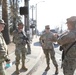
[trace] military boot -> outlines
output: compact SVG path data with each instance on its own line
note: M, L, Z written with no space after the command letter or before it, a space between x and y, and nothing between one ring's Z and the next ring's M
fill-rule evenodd
M58 67L56 67L55 75L58 75Z
M22 69L26 71L29 69L27 68L26 68L24 63L22 63Z
M19 70L18 65L16 65L16 73L19 74L20 73Z
M22 69L26 71L29 69L24 66L22 66Z
M45 70L46 71L48 71L50 68L48 65Z

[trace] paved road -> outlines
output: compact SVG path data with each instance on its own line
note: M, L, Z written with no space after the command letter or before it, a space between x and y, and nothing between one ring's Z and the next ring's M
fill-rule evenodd
M34 72L32 75L54 75L55 70L54 65L53 66L51 59L50 62L50 70L47 72L44 71L46 67L45 56L42 62L41 60L39 67L38 65L38 67ZM59 74L57 75L64 75L63 72L63 70L61 68L61 53L62 52L58 51L57 47L55 50L56 54L55 55L59 68L58 66L59 70ZM76 75L76 72L73 74Z
M51 61L50 65L50 69L47 73L45 72L44 71L46 67L46 64L44 54L42 57L43 51L42 53L42 48L41 48L39 43L38 40L39 42L38 38L34 38L33 41L32 45L31 43L32 53L29 55L27 55L26 60L26 64L28 68L28 71L26 72L19 70L22 72L18 75L53 75L55 70L54 66L53 65L51 60L50 63ZM12 66L11 67L6 69L6 71L8 74L6 75L16 75L15 72L15 60L14 49L14 45L12 44L10 45L9 46L9 50L12 50L12 54L10 54L11 62L12 62ZM61 67L61 60L60 62L61 56L61 51L59 51L57 46L55 45L56 59L59 66L59 71L59 75L63 75L63 71L60 67ZM21 68L21 63L20 66ZM75 75L76 75L76 73L74 74ZM34 71L33 69L34 67ZM40 59L40 57L41 57L41 58Z
M50 62L50 70L47 72L44 71L46 67L46 63L45 60L46 62L45 57L43 61L42 60L38 68L37 69L32 75L54 75L55 71L55 69L54 64L53 66L51 59ZM57 59L56 59L59 66L59 74L57 75L63 75L63 72L61 68L60 67L61 63L60 58L61 55L60 55L56 53L56 55Z
M39 61L42 56L43 52L42 53L42 49L39 42L39 38L37 37L38 38L34 38L32 43L31 44L31 54L27 55L26 58L25 62L27 62L25 64L28 69L29 70L25 71L21 70L22 62L20 60L19 70L20 68L20 74L18 75L31 75L28 73L31 73L33 68L34 68ZM11 58L12 66L8 68L6 68L6 74L9 75L17 75L15 72L16 68L15 63L15 55L14 51L15 49L13 44L10 44L9 46L9 50L13 51L12 52L9 56L10 60ZM4 63L4 67L6 64L7 63Z

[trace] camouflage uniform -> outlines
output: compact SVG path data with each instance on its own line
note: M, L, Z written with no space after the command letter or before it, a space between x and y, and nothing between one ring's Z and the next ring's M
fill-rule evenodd
M1 32L0 33L0 75L5 75L4 69L2 63L3 65L3 63L7 58L7 46L5 42ZM1 25L3 23L4 25L4 21L2 20L0 20Z
M19 73L19 69L20 59L22 59L22 68L26 70L28 69L25 67L25 63L26 53L26 49L25 44L26 46L26 41L24 37L24 34L23 33L18 31L18 29L16 29L13 33L13 41L15 45L16 49L15 48L16 61L16 72Z
M58 38L58 40L57 40L59 44L63 46L64 54L65 54L67 50L67 49L76 39L76 27L75 29L76 25L76 16L73 16L67 19L67 24L73 26L73 29L71 30L69 30ZM73 75L76 68L76 44L74 44L69 50L66 55L64 55L65 57L63 61L63 71L64 75Z
M46 58L47 67L50 69L49 66L50 62L50 58L51 56L51 59L56 69L56 72L58 72L58 67L55 57L55 52L53 47L53 43L51 43L56 41L56 39L53 34L52 32L48 32L48 33L45 32L41 35L40 40L41 44ZM46 27L45 25L45 28L49 28L48 24ZM45 71L48 70L46 67ZM49 55L50 53L50 56Z

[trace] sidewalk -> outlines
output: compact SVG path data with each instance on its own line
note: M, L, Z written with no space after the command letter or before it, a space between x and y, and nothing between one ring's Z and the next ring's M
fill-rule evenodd
M27 55L26 58L25 63L26 61L26 66L28 69L26 72L21 70L22 63L20 61L20 67L19 65L20 70L20 74L19 75L30 75L30 73L32 73L35 69L36 68L38 63L41 58L42 60L42 56L43 52L41 47L39 43L39 37L36 38L35 36L31 45L31 54ZM15 52L14 54L15 48L15 47L13 43L12 43L8 45L9 56L10 60L11 58L12 66L8 68L6 68L6 73L9 75L16 75L18 74L15 74L15 69L16 71L15 64L15 54L14 56Z

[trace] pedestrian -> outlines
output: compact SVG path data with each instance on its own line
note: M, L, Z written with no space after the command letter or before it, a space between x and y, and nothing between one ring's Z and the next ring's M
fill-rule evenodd
M55 53L53 45L53 42L56 42L56 38L50 30L50 29L49 25L46 25L45 28L45 32L41 35L40 40L41 45L46 58L47 67L46 67L45 71L48 71L50 68L50 56L51 58L51 59L54 65L56 70L55 69L55 74L58 74L58 65L55 58Z
M74 75L74 72L76 68L76 16L71 16L73 17L67 18L67 23L66 21L67 27L68 27L67 32L60 36L59 36L57 41L59 45L60 44L63 48L64 52L64 58L62 62L63 70L64 75Z
M8 60L7 47L7 46L1 32L2 31L4 30L5 24L4 20L0 19L0 75L6 75L4 71L3 64L4 60L5 61L8 63L10 60L9 58Z
M13 41L15 45L15 49L16 61L15 66L16 64L16 73L19 74L20 73L19 70L20 58L22 61L22 69L26 71L28 70L25 65L26 53L26 47L25 47L27 42L27 38L23 33L23 26L24 26L22 22L19 22L18 25L17 29L13 31Z

